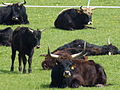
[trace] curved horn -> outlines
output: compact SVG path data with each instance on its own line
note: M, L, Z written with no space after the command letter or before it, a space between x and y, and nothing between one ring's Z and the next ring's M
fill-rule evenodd
M13 5L13 3L4 3L2 2L3 5L7 5L8 6L9 5Z
M79 52L81 53L73 54L71 56L72 58L76 58L77 56L81 56L83 52Z
M54 58L59 58L59 55L51 54L49 45L48 47L48 55Z
M111 44L110 39L110 37L109 37L107 42L109 46Z
M27 3L25 2L27 1L23 0L25 1L23 2L18 3L19 6Z
M39 31L41 31L42 32L46 30L46 28Z

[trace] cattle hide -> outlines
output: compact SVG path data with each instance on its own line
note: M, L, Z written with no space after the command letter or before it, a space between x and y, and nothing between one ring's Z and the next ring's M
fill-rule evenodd
M0 31L0 46L11 46L11 42L13 31L10 27L6 27L8 28L2 29Z

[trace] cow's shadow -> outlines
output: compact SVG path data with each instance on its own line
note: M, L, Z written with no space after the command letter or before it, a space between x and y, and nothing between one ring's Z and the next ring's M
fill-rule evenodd
M0 74L21 74L18 72L12 72L8 70L1 70L0 68Z
M40 87L43 88L50 88L49 85L50 84L41 84Z

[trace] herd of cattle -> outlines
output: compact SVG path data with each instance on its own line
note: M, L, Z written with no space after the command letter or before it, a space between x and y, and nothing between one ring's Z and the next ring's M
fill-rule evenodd
M85 41L80 39L77 39L75 40L57 48L57 49L52 52L51 52L49 46L48 49L48 54L46 54L40 55L45 57L45 59L42 63L42 66L44 70L52 69L51 76L51 82L50 87L54 87L63 88L68 87L77 88L80 86L90 87L95 86L101 87L102 86L106 86L107 78L107 76L105 72L103 67L99 64L95 63L94 60L88 60L88 56L101 55L109 55L120 54L120 50L110 42L108 38L108 43L105 45L100 46L93 44L91 44ZM34 53L34 47L39 48L40 48L40 44L41 34L43 30L35 30L28 27L21 27L19 26L14 30L10 27L5 28L0 30L0 46L11 46L12 52L11 58L12 60L10 71L14 71L14 62L16 54L16 50L17 51L19 52L18 56L19 66L18 68L20 72L26 73L26 64L28 60L28 72L29 73L33 72L31 66L32 62L32 57ZM80 9L68 9L61 11L54 23L55 27L59 29L67 30L82 29L88 28L95 29L94 27L89 27L85 25L90 24L92 24L92 10L96 9L94 8L84 8L80 7ZM24 5L27 2L24 0L24 2L14 3L2 3L6 6L0 8L0 24L6 25L25 24L29 24L28 17L26 13L26 9ZM29 57L27 61L26 54ZM23 63L23 70L22 67L22 61Z

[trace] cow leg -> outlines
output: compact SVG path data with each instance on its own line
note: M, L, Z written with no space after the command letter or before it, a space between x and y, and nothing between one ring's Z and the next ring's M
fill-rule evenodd
M26 73L26 62L27 60L25 56L26 55L22 55L23 63L23 73Z
M13 50L12 48L12 55L11 56L12 62L10 71L14 71L14 62L16 54L16 50Z
M20 73L22 70L21 61L22 63L21 54L19 52L18 57L19 62L19 66L18 69Z
M28 73L31 73L32 71L31 65L32 63L32 56L29 56L28 61L29 66L28 71Z

